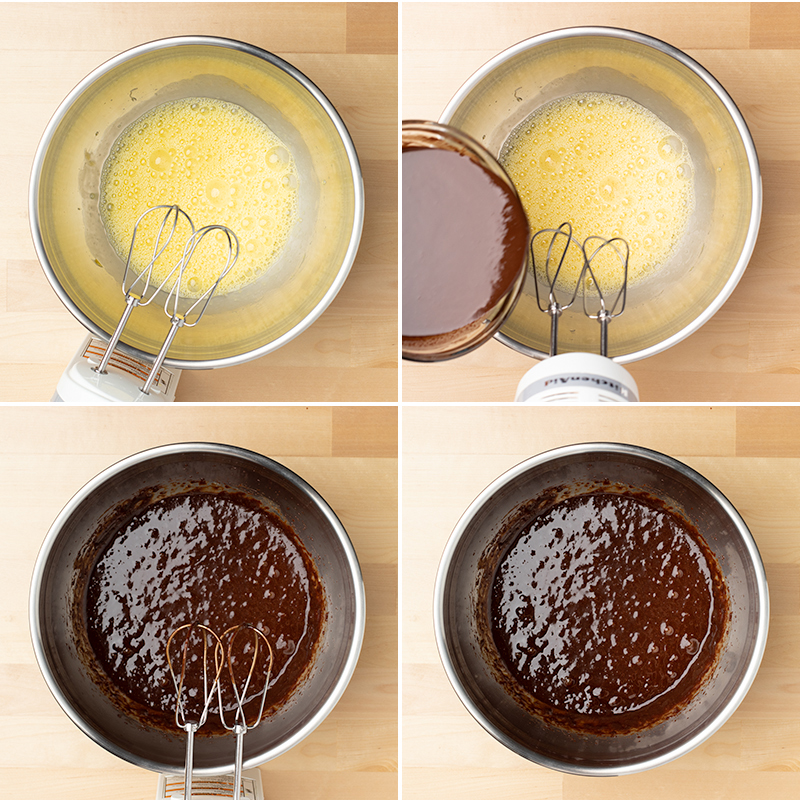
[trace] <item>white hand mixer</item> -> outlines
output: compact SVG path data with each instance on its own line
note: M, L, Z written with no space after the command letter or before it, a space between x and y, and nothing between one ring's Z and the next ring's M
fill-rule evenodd
M629 244L619 236L609 240L597 235L590 236L582 243L573 237L571 223L565 222L557 228L540 230L531 238L530 247L533 280L539 309L551 317L550 356L529 369L518 385L515 400L522 403L550 403L569 404L634 402L639 400L638 387L628 371L608 357L608 329L610 321L622 313L626 303ZM558 354L558 324L561 314L576 302L579 293L582 297L584 314L600 323L600 354L577 352ZM564 303L558 299L565 294L561 275L568 253L577 253L581 264L576 283L567 290ZM616 259L621 270L617 281L600 280L592 264L605 256ZM537 264L535 250L540 238L550 236L542 263ZM539 288L541 278L548 289L546 304L540 295Z
M146 210L138 219L134 227L122 282L122 290L125 297L125 308L108 345L91 336L87 338L70 363L60 379L54 400L92 404L115 402L168 402L174 400L179 371L164 368L163 363L178 330L183 327L193 327L198 324L217 288L236 263L239 253L239 241L234 232L223 225L213 224L197 229L188 214L176 205L159 205ZM164 299L164 310L171 323L162 347L152 363L146 363L116 350L126 324L136 308L147 306L160 296ZM224 263L215 280L196 298L185 291L184 280L187 268L201 242L211 233L217 233L224 249ZM164 214L154 236L152 253L142 268L134 266L134 249L140 228L148 217L157 211ZM154 272L171 253L169 246L179 233L187 236L180 255L157 285L153 279Z

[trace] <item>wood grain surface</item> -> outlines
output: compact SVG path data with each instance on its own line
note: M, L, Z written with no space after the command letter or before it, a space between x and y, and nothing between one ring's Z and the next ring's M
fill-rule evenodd
M402 5L402 118L437 120L450 99L475 70L505 48L539 33L570 26L595 25L628 28L662 39L692 56L716 77L740 108L754 138L761 165L764 197L761 227L753 256L737 288L718 313L704 326L687 339L663 353L628 366L644 399L655 402L790 401L800 400L800 325L796 311L800 280L796 251L800 218L800 158L797 143L800 138L800 6L795 3L634 3L408 3ZM416 401L512 401L517 383L534 362L494 340L474 353L441 365L403 363L402 399Z
M318 729L289 753L261 767L266 799L392 800L398 796L398 664L402 680L402 796L407 800L510 798L533 800L715 800L800 797L800 405L743 405L800 400L800 329L796 309L800 285L795 243L800 223L800 3L426 3L393 3L3 3L0 44L0 166L5 184L0 199L0 750L0 796L21 800L35 794L72 800L106 796L134 800L155 796L156 775L121 762L93 743L68 720L47 689L35 661L28 630L28 593L33 564L49 526L69 498L92 477L127 454L168 441L223 441L273 457L307 479L335 509L353 540L365 576L368 627L358 668L340 703ZM493 340L474 354L441 365L397 364L397 242L398 12L402 26L403 91L399 117L437 119L447 102L472 72L507 46L537 33L572 25L610 25L640 30L683 49L717 76L741 109L757 144L763 177L764 213L754 256L736 291L714 318L688 339L662 354L628 366L645 400L669 404L614 408L519 408L506 404L531 361ZM108 58L138 43L186 32L235 37L277 53L309 76L337 107L353 136L364 173L367 200L364 235L352 273L332 305L308 331L272 355L234 368L182 374L178 399L216 404L88 409L45 404L86 331L57 300L36 259L27 216L28 179L39 137L58 104L80 79ZM575 777L540 768L507 751L472 720L447 681L433 640L432 587L445 543L459 517L479 492L505 470L534 454L569 442L624 440L668 453L700 471L725 493L748 522L764 559L771 593L771 624L766 653L754 685L733 717L706 744L667 766L635 776L600 780ZM398 652L398 553L402 554L402 651ZM227 405L252 401L300 405ZM441 405L470 400L482 405Z
M220 370L183 372L177 400L204 401L397 401L397 3L96 3L2 3L3 24L0 28L0 165L3 178L0 217L0 401L48 401L64 368L83 340L86 331L60 303L37 261L28 224L27 195L32 160L45 126L65 96L92 70L121 51L154 39L187 34L206 34L242 40L279 55L309 77L328 97L347 125L359 156L365 184L365 223L358 255L344 287L320 319L286 346L253 362Z
M454 407L404 407L403 415L402 513L403 569L402 576L403 800L426 800L439 797L478 798L534 798L538 800L672 800L677 797L687 800L748 800L759 797L796 797L800 792L800 545L796 518L800 500L800 409L793 407L649 407L565 409L505 407L488 408ZM446 678L435 644L431 612L436 571L449 534L472 500L501 473L531 456L557 446L586 441L623 441L658 450L681 460L715 484L737 508L751 530L765 565L770 592L771 616L767 648L754 684L731 720L700 747L672 763L638 775L612 778L574 777L537 766L512 753L483 730L462 705Z
M40 796L72 800L107 797L132 800L155 797L157 775L122 762L91 741L67 718L51 695L36 664L28 630L28 592L35 559L48 529L61 509L84 484L108 466L135 452L169 442L208 441L237 445L267 455L299 474L323 496L340 518L357 551L366 587L367 619L363 647L355 673L341 700L318 728L289 752L261 767L266 798L331 798L337 800L390 800L397 796L398 775L397 722L397 540L397 408L207 407L182 406L91 409L60 406L6 406L0 407L0 506L2 513L0 552L0 795L11 800Z

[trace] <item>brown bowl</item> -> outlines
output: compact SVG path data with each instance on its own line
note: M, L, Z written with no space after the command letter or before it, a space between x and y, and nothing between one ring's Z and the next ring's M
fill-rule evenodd
M421 203L406 177L405 154L409 150L432 149L451 152L468 158L478 170L490 176L506 193L508 218L519 220L518 227L524 231L524 243L514 237L515 244L521 244L516 260L510 260L515 249L507 243L508 262L485 264L485 269L479 273L479 263L473 263L473 269L465 268L463 262L447 257L457 251L448 249L441 260L427 258L423 266L404 256L403 283L403 320L402 353L404 359L419 361L442 361L466 354L490 339L500 328L515 306L525 278L529 226L516 189L502 166L483 146L462 131L439 123L407 120L402 124L402 146L404 155L403 220L404 254L415 250L419 230L413 224L413 209ZM436 319L436 334L411 336L406 327L420 304L428 308L428 320ZM451 233L460 226L460 233L476 246L495 241L487 229L473 235L464 219L452 218L453 210L447 209L451 212L447 227ZM462 317L467 307L463 305L468 298L470 315L454 327L442 322L451 297L458 297L459 313L452 318ZM453 197L452 187L448 186L442 196ZM473 318L476 307L483 308L479 317ZM451 241L445 236L437 236L438 240ZM480 219L492 217L487 212Z

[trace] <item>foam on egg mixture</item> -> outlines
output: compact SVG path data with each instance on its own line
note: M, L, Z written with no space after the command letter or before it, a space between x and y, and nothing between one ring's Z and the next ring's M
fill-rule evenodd
M100 214L112 245L123 260L127 258L134 226L142 213L154 206L176 204L188 213L197 228L218 223L232 229L240 241L239 259L217 289L219 293L235 292L258 278L276 261L298 216L298 175L293 157L286 145L258 118L234 103L208 98L187 98L158 105L126 128L114 144L101 173ZM211 233L197 248L183 279L181 294L198 297L217 280L225 264L228 240L222 232ZM163 213L148 214L137 233L133 267L140 271L150 257ZM188 226L178 231L163 256L157 260L151 281L159 286L179 258L189 232Z
M594 92L566 96L540 107L513 130L501 149L500 160L518 190L533 232L571 222L575 238L582 242L591 235L623 238L629 243L628 285L645 279L663 266L681 238L694 207L694 171L687 146L679 135L649 110L626 97ZM620 259L605 256L598 266L604 274L596 276L603 289L620 286L623 273ZM576 285L583 261L574 257L564 262L557 288L572 290ZM536 246L545 248L550 237L538 237ZM537 264L544 262L544 255L537 252Z

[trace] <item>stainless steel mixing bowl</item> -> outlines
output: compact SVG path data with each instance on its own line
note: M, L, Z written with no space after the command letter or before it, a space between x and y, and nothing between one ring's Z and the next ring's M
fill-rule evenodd
M275 55L243 42L205 36L186 36L149 42L122 53L91 72L64 100L47 126L33 163L28 209L37 255L54 290L73 315L94 334L108 340L125 306L121 286L124 264L108 240L98 209L102 166L119 134L131 123L160 103L190 97L211 97L235 103L265 122L292 151L299 174L299 217L279 258L262 277L237 292L215 296L199 326L182 329L171 348L167 365L179 368L208 368L240 363L271 352L301 333L320 316L340 290L355 259L363 225L364 189L357 154L344 122L324 94L301 72ZM157 354L168 327L162 301L137 309L125 330L121 349L137 357Z
M457 694L473 717L494 737L517 754L550 768L581 775L615 775L632 773L659 766L690 751L717 731L737 708L753 682L765 648L768 625L768 591L764 569L754 540L736 509L708 480L674 458L636 446L610 443L591 443L564 447L538 455L514 467L488 486L467 509L450 537L439 567L435 588L434 619L436 638L444 668ZM730 620L720 656L709 678L684 710L647 730L628 735L602 736L565 731L531 714L509 696L493 669L478 619L488 612L478 596L477 583L497 559L482 559L489 548L502 552L505 541L497 541L505 523L523 503L558 488L559 498L585 493L606 483L648 492L684 515L702 534L719 563L729 594Z
M632 31L599 27L579 27L545 33L514 45L485 64L461 87L444 111L439 121L466 131L496 156L512 129L539 107L552 100L579 92L605 92L630 98L657 115L686 141L694 165L695 207L684 234L667 262L652 276L630 285L625 312L611 323L609 334L609 355L622 364L662 352L698 329L722 306L740 280L753 251L760 222L762 199L761 179L756 150L743 117L730 96L710 73L680 50L654 38ZM549 317L537 307L532 277L528 278L515 309L496 337L516 350L541 359L549 354ZM559 352L598 352L599 332L597 323L584 317L580 302L562 316L559 328ZM594 231L608 237L610 232Z
M146 487L159 486L159 497L174 495L199 482L217 483L261 500L293 527L315 562L323 587L328 613L317 654L310 673L286 705L244 737L244 767L251 767L283 754L314 730L336 705L352 675L360 652L365 622L365 596L357 557L344 528L324 499L300 477L281 465L259 454L223 444L188 443L167 445L134 455L103 471L76 494L58 516L47 535L35 565L30 598L30 623L35 653L44 678L63 710L89 737L115 755L144 768L169 772L182 771L185 753L185 736L176 730L174 735L146 726L121 712L94 682L82 656L72 611L82 565L86 563L86 550L101 522ZM215 774L233 771L234 745L232 736L197 737L195 741L195 766L198 773Z

